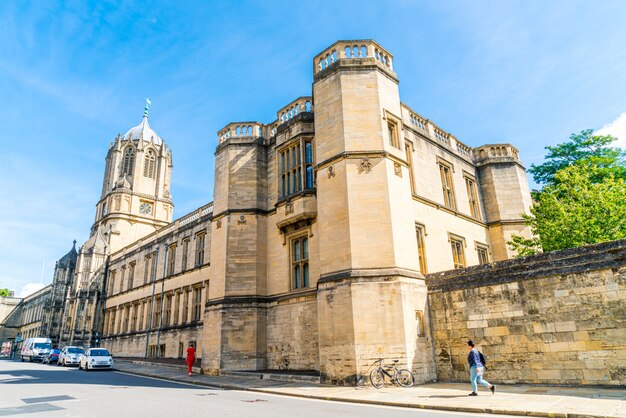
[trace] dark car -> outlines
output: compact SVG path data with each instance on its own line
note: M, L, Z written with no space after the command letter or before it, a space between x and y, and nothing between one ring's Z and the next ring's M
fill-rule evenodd
M51 351L42 361L43 363L48 364L57 363L59 358L59 355L61 351L57 348L55 348L51 350Z

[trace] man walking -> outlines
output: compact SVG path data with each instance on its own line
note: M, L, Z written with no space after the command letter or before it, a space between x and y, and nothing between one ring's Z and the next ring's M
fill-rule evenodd
M469 352L468 357L468 362L470 366L470 379L472 388L472 392L468 396L477 396L477 385L479 384L486 387L489 387L493 395L495 392L495 385L492 385L483 379L482 376L484 372L484 364L481 362L479 352L475 349L475 345L473 340L469 340L468 343Z

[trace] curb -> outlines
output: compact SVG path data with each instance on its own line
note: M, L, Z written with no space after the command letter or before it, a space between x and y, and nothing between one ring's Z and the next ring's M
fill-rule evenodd
M221 389L245 391L301 398L314 399L337 402L409 408L427 410L435 410L459 412L523 416L554 418L607 418L603 415L593 415L574 413L561 413L537 411L495 409L491 408L469 407L460 407L440 405L432 405L386 401L342 398L338 397L306 394L298 394L286 393L272 389L258 388L252 388L230 384L208 383L192 379L188 381L183 379L176 378L154 374L141 372L115 369L116 371L141 376L161 379L179 383L184 383Z

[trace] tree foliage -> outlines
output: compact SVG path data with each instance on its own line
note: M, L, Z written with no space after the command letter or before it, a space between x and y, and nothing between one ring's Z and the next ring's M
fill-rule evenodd
M11 295L10 290L5 288L0 288L0 296L4 296L7 297Z
M600 181L604 175L609 173L626 180L626 166L624 162L625 153L621 149L608 146L617 139L609 135L601 136L593 136L593 130L584 130L577 134L571 134L570 141L553 146L547 146L548 153L545 158L545 162L539 165L532 165L528 171L532 174L535 181L541 184L552 184L558 171L575 164L594 165L598 168L594 174L600 177L595 181Z
M619 239L626 238L626 165L624 161L624 152L618 148L612 148L607 146L616 139L609 136L593 136L590 129L570 137L571 141L552 147L546 147L549 152L544 163L530 169L536 180L546 184L541 191L533 193L534 202L530 215L523 215L534 236L530 239L514 235L508 244L520 257L543 251L551 251Z

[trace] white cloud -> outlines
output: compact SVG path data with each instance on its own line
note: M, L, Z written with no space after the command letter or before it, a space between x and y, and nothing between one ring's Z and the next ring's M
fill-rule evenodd
M626 146L626 112L623 112L613 121L605 125L600 129L594 132L594 134L599 135L611 135L619 139L613 144L625 150Z
M18 297L22 297L22 298L30 295L45 287L46 286L42 283L28 283L20 289L16 296Z

